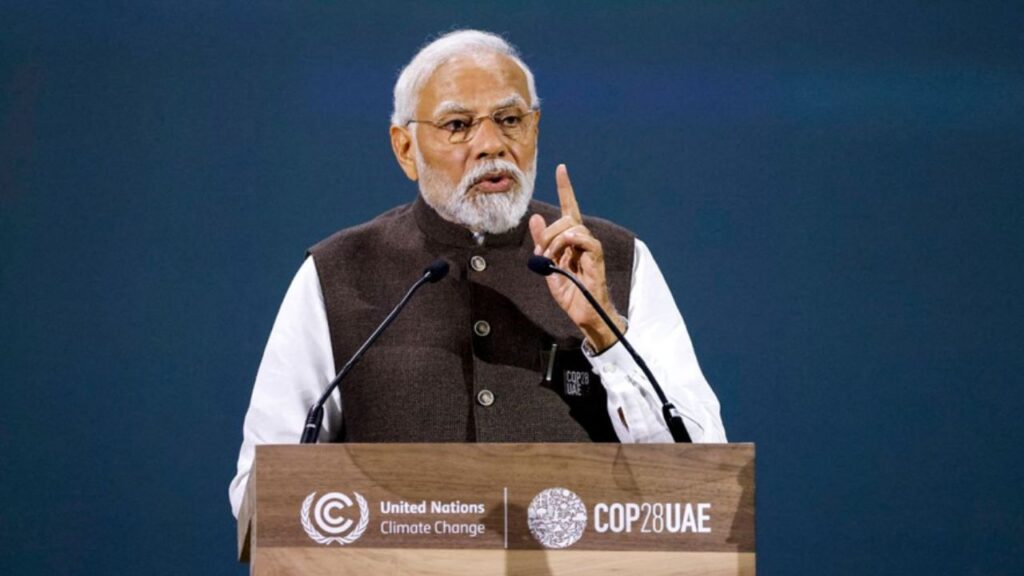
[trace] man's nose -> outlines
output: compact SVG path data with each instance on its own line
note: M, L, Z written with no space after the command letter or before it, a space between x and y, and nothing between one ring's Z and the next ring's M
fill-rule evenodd
M492 157L503 158L507 152L507 144L503 134L492 118L484 118L481 121L476 134L472 141L475 151L475 158L481 159Z

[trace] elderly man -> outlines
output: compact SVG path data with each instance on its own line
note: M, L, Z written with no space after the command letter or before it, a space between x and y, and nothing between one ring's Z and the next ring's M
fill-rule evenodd
M690 437L696 442L726 442L717 400L701 373L683 321L648 249L628 231L603 220L582 216L564 164L554 174L560 207L531 200L535 177L540 108L532 74L510 45L494 34L458 30L425 46L402 72L395 86L390 142L399 166L421 191L417 199L361 225L341 231L313 246L286 294L265 351L245 421L237 474L229 489L233 511L237 514L257 443L296 443L308 409L343 365L429 263L441 257L451 264L452 273L440 283L424 288L352 372L326 406L325 435L338 442L505 442L574 441L672 442L650 382L578 290L563 277L536 277L525 266L531 254L544 254L579 276L645 359L682 416Z

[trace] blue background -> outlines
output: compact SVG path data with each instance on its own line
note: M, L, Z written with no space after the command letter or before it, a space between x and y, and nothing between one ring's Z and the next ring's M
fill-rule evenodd
M430 35L461 26L506 32L534 69L544 105L537 197L554 202L554 164L568 163L583 211L632 227L653 249L687 320L703 369L718 394L730 439L758 444L758 562L762 574L1024 574L1024 445L1021 318L1024 163L1024 9L1021 3L758 2L622 3L377 3L360 7L323 2L70 2L4 2L0 11L0 519L0 574L242 574L235 560L235 525L227 499L252 381L281 298L308 245L339 228L360 222L416 195L393 161L386 136L392 84L399 70Z

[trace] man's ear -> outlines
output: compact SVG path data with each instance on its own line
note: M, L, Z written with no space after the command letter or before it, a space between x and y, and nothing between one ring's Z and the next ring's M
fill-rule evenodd
M416 167L414 145L410 131L406 128L393 125L390 128L390 138L393 151L397 161L403 171L410 180L414 181L418 181L418 172Z

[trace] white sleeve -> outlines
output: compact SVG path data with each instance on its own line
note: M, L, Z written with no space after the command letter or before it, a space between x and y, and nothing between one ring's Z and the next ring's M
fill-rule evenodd
M667 397L677 408L693 442L722 443L727 441L717 398L702 374L684 323L662 274L645 244L637 238L626 336L658 380ZM608 411L619 438L623 443L644 442L673 442L672 437L662 417L661 405L648 380L621 343L617 343L600 354L589 357L593 370L599 375L608 394Z
M318 277L313 259L309 256L300 267L285 296L270 334L258 372L243 427L243 439L237 463L237 472L228 490L233 513L237 517L244 494L257 444L293 444L299 441L309 407L317 400L326 386L334 378L334 364L325 307ZM341 425L341 409L339 395L334 393L325 406L325 421L322 435L328 436Z

